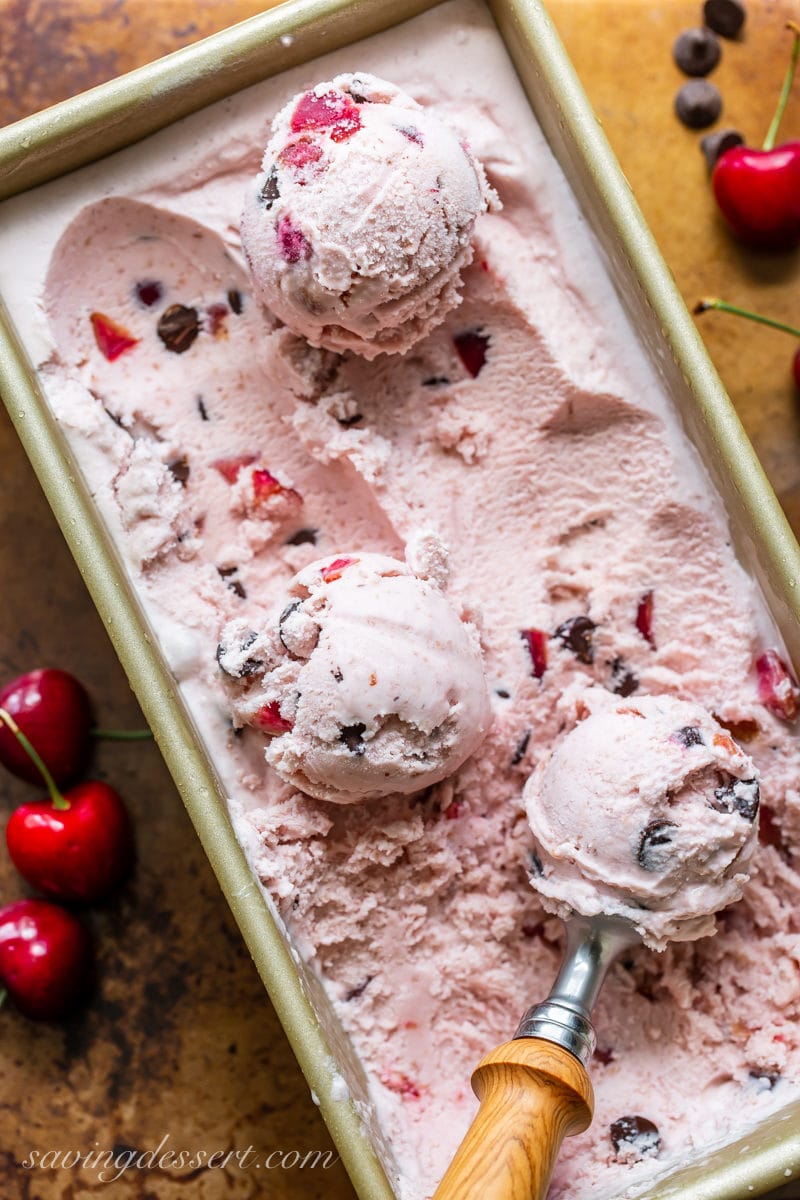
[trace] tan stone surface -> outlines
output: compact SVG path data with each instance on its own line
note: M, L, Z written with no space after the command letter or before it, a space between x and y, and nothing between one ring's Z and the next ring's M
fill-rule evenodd
M101 746L94 772L120 788L134 813L140 859L133 881L91 918L99 946L98 990L92 1007L62 1028L33 1025L8 1008L0 1016L0 1196L5 1200L77 1200L92 1193L118 1200L163 1200L267 1197L271 1200L351 1200L353 1194L340 1165L327 1170L263 1170L129 1171L116 1183L100 1183L95 1172L26 1170L20 1165L31 1150L155 1149L167 1134L174 1150L327 1149L331 1143L154 746ZM797 320L798 256L763 258L741 252L722 229L710 200L698 135L684 130L671 115L672 98L682 79L669 54L675 34L698 21L700 3L671 0L552 0L551 11L687 302L711 292L749 303L784 320ZM0 420L0 547L0 680L38 665L59 665L80 675L90 689L103 725L132 726L140 720L129 688L4 412ZM0 125L268 7L243 0L0 0ZM784 336L709 314L701 331L788 511L800 525L800 430L789 370L794 344ZM798 14L796 3L751 2L746 38L723 47L723 61L715 76L727 103L723 120L758 142L767 128L789 49L782 18ZM0 848L0 903L27 892ZM0 814L30 794L30 788L0 777ZM796 95L785 124L785 135L800 136L800 96Z

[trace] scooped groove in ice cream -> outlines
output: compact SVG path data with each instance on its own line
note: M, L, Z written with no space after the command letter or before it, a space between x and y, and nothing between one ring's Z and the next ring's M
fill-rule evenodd
M353 553L315 562L297 574L290 588L291 599L264 633L251 632L239 621L226 625L217 659L231 682L233 721L254 726L271 736L265 758L288 783L319 799L344 803L421 790L453 773L477 748L490 726L490 707L477 631L459 617L435 580L420 578L405 564L386 555Z
M669 940L691 940L714 932L714 913L741 897L757 841L759 794L757 771L750 759L705 709L695 703L664 696L645 696L610 704L603 702L559 742L527 781L524 796L541 868L531 879L548 909L566 917L572 913L620 915L633 922L649 946L661 950Z
M282 321L312 344L338 351L352 349L370 360L382 352L404 352L460 302L461 271L473 257L471 238L477 216L489 207L500 207L482 169L453 129L393 85L366 74L343 74L293 98L275 117L260 176L249 188L241 223L242 244L259 297Z

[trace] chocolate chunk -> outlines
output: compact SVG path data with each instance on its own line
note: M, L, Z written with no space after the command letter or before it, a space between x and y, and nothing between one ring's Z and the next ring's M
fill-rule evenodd
M365 724L361 723L357 723L342 728L339 740L346 745L348 750L352 753L359 756L364 754L363 735L366 728Z
M639 688L639 680L633 671L628 667L623 658L618 656L610 662L611 672L611 684L610 691L624 698L634 693Z
M688 748L695 745L700 746L705 745L700 728L696 726L687 726L679 729L672 735L670 739Z
M499 697L505 699L510 699L510 694L508 690L500 687L495 689L495 694Z
M683 124L690 128L697 129L706 128L719 118L722 110L722 100L720 92L716 86L703 79L694 79L683 85L675 96L675 112Z
M196 339L200 330L200 322L196 308L175 304L166 309L159 320L157 326L157 333L167 350L180 354L188 350Z
M713 32L707 28L695 28L682 31L673 44L673 57L677 65L685 74L695 77L705 76L717 66L721 52L719 41Z
M511 766L518 765L522 760L529 744L532 731L531 728L527 729L518 742L511 759Z
M357 413L348 417L337 417L336 420L341 426L347 428L355 425L359 423L363 420L363 414Z
M222 578L226 578L233 575L237 572L239 568L235 566L230 567L217 567L217 572Z
M637 1159L655 1157L660 1150L661 1140L657 1126L650 1120L639 1115L626 1115L613 1122L610 1126L610 1138L616 1153L633 1151Z
M671 856L672 846L675 835L672 831L677 829L677 823L662 819L658 819L649 823L641 832L636 857L639 864L644 870L651 872L660 871L665 867Z
M263 670L264 665L258 658L248 658L243 661L237 670L232 670L224 665L223 660L230 652L230 648L222 643L218 643L215 656L218 664L223 672L232 678L246 678ZM257 632L250 631L238 648L240 653L244 652L254 643L258 636Z
M301 599L296 599L289 602L281 613L279 618L278 627L279 637L286 650L291 653L291 648L288 646L283 637L283 625L287 618L299 608L302 602Z
M291 545L316 544L317 538L318 530L313 528L304 528L299 530L286 539L286 544Z
M535 850L531 850L529 854L529 869L532 876L542 876L544 873L543 865L539 856Z
M721 155L728 150L740 145L744 144L744 138L738 131L730 129L711 132L701 139L700 146L705 157L709 170L713 169Z
M190 475L190 467L185 457L183 458L171 461L167 464L168 468L173 476L181 485L185 487Z
M735 812L748 821L753 822L758 814L760 795L758 782L754 779L746 780L734 779L714 790L715 799L710 805L719 812L730 813Z
M363 981L348 991L344 996L345 1001L351 1001L362 995L374 977L373 975L368 975Z
M761 1083L766 1083L771 1090L782 1076L778 1070L769 1070L751 1069L748 1073L750 1078Z
M344 677L341 668L337 667L331 672L333 677L336 682L342 682Z
M243 298L241 292L233 288L228 290L227 295L228 303L232 312L236 315L240 315L243 310Z
M271 209L274 202L280 197L280 193L277 181L277 171L275 166L273 165L259 194L259 198L267 210Z
M703 17L707 26L716 33L727 38L735 38L741 30L745 20L746 13L744 5L740 0L705 0L703 8Z
M579 615L564 622L556 629L554 636L560 639L563 645L572 651L580 662L589 665L594 662L593 636L597 626L588 616Z
M196 400L196 405L201 418L204 422L209 420L209 416L202 396L198 396Z
M429 376L421 382L423 387L436 387L450 384L451 380L445 375Z

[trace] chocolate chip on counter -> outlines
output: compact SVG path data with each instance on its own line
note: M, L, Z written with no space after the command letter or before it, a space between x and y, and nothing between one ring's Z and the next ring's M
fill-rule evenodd
M342 727L339 740L346 745L348 750L355 755L364 755L363 735L366 729L365 724L359 722L349 726Z
M273 165L259 194L259 198L262 202L267 210L271 209L274 202L280 197L280 193L277 181L277 171L275 166Z
M579 661L590 666L594 661L593 636L597 626L588 616L579 615L564 622L556 629L555 635L565 647L571 650Z
M685 74L695 77L707 76L717 65L721 54L720 44L715 34L708 28L695 28L682 31L673 44L673 57L676 64Z
M716 33L727 38L735 38L741 30L745 20L746 12L744 4L739 0L705 0L703 8L703 17L706 25Z
M632 1151L638 1159L656 1156L660 1150L661 1139L657 1126L650 1120L639 1115L626 1115L613 1122L610 1126L610 1138L616 1153Z
M196 339L200 330L200 323L198 313L195 308L176 304L167 308L158 321L157 330L158 335L167 350L180 354L188 350Z
M674 832L678 828L675 822L662 819L658 819L649 823L641 832L636 857L639 864L644 870L651 872L660 871L665 867L671 856Z
M730 129L711 132L701 139L700 146L705 157L709 170L713 170L719 157L728 150L740 145L744 144L744 138L738 131Z
M297 531L285 540L288 545L316 544L317 538L318 530L314 528L304 528Z
M704 79L694 79L681 86L675 98L675 110L678 117L686 127L696 129L705 128L719 118L722 110L722 99L718 88Z
M760 795L758 782L754 779L746 780L735 779L714 790L715 799L711 802L711 806L718 811L726 813L736 813L748 821L753 822L758 814Z
M519 740L512 756L511 761L512 766L518 765L522 760L525 754L529 744L532 731L529 727L524 733Z
M169 470L177 482L185 487L190 475L190 467L185 457L170 461L167 465Z

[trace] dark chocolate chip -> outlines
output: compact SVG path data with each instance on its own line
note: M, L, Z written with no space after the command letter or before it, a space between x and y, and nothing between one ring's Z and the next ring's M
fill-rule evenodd
M215 654L216 660L223 672L233 678L246 678L262 670L264 665L260 660L253 658L246 659L242 664L238 672L231 671L224 666L221 660L229 651L229 647L219 642ZM240 644L239 648L240 652L247 650L255 641L258 636L257 631L250 631ZM219 568L217 572L222 573Z
M221 568L223 567L217 567L217 572L222 578L226 578L233 575L240 569L236 566Z
M190 467L185 457L171 461L167 464L168 468L173 476L181 485L185 487L190 475Z
M259 194L259 198L267 210L271 209L274 202L280 197L280 193L277 181L277 171L275 166L273 165Z
M644 870L651 872L662 870L670 859L675 835L673 831L677 829L676 823L662 819L651 821L641 832L636 857L639 864Z
M610 1138L616 1153L633 1148L639 1159L657 1156L661 1145L661 1139L657 1126L650 1120L639 1115L626 1115L613 1122L610 1126Z
M717 66L721 52L719 41L713 32L707 28L693 28L681 32L673 44L673 57L677 65L685 74L695 77L705 76Z
M767 1070L751 1069L748 1073L750 1078L759 1081L766 1081L769 1085L770 1089L774 1088L775 1084L780 1080L781 1076L780 1072L773 1070Z
M705 744L700 728L696 726L687 726L679 729L671 736L670 740L673 740L687 748L694 746L704 746Z
M188 350L196 339L200 330L200 324L197 309L177 304L166 309L159 320L157 326L157 333L167 350L180 354Z
M363 420L363 414L357 413L352 416L340 418L336 418L339 424L343 427L347 428L355 425L359 423Z
M332 672L333 677L336 682L342 682L344 677L341 669L337 666Z
M524 733L518 742L511 759L511 766L518 765L522 760L528 747L532 731L529 727Z
M706 80L694 79L681 86L675 98L675 113L685 126L695 129L706 128L719 118L722 110L722 99L718 88Z
M243 310L243 298L241 292L237 289L229 289L227 293L227 298L231 311L236 315L240 315Z
M589 665L594 662L593 636L597 626L588 616L579 615L564 622L556 629L554 636L558 638L564 646L571 650L580 662Z
M495 694L499 697L505 699L510 699L510 694L508 690L504 688L495 688Z
M758 782L754 779L746 780L732 779L726 784L716 789L714 793L715 799L710 805L719 812L730 813L735 812L748 821L753 822L758 814L760 795Z
M535 850L531 850L529 856L529 869L532 876L542 876L544 873L543 865L539 856Z
M286 643L283 637L283 626L286 619L299 608L302 602L301 599L296 599L289 602L281 613L279 618L278 627L279 637L286 650L291 654L291 649Z
M351 1001L362 995L374 977L373 975L368 975L363 981L348 991L345 995L344 999L347 1001Z
M228 586L236 595L242 599L247 599L247 592L242 583L237 579L233 579L228 582Z
M716 33L727 38L735 38L741 30L745 20L746 13L744 4L739 0L705 0L703 8L703 17L706 25Z
M204 421L208 421L209 417L203 398L198 395L196 402L197 408L201 418Z
M342 728L339 740L346 745L348 750L355 755L364 755L363 737L366 727L364 723L357 723Z
M318 530L314 528L304 528L297 531L285 540L287 545L316 544L317 538Z
M628 667L623 658L618 656L609 664L611 668L611 684L610 691L624 698L634 693L639 688L639 680L633 671Z
M709 170L713 169L721 155L730 149L744 144L744 138L738 131L730 129L711 132L701 139L700 146L705 157Z
M422 381L422 386L427 387L436 387L450 384L451 380L446 375L438 375L436 376L430 376Z

